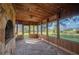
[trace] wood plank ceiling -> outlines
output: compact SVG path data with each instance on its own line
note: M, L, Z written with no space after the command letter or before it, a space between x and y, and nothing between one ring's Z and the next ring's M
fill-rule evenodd
M37 4L31 3L19 3L17 4L13 4L14 8L16 12L16 20L19 21L26 23L30 23L28 22L33 23L38 23L49 18L50 19L54 20L55 18L56 20L56 15L59 10L60 7L61 9L61 7L65 9L66 11L68 9L69 11L70 9L69 10L68 7L71 8L69 7L73 8L72 5L71 3L71 5L67 4L56 4L52 3L48 4L46 3L42 4L42 3ZM53 18L54 19L52 19L52 18Z

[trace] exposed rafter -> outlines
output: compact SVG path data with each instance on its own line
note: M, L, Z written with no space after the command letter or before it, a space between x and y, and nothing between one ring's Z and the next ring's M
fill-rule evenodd
M70 13L72 16L72 12L77 14L78 13L79 13L78 11L79 9L78 5L79 6L78 4L64 4L50 3L52 4L44 3L45 4L41 3L37 3L39 4L33 3L22 3L24 4L18 3L20 4L13 4L14 8L16 12L16 19L18 19L18 21L22 21L21 20L25 22L23 23L27 22L40 23L42 21L44 21L49 18L49 21L53 21L57 19L57 16L56 16L60 8L63 8L63 13L61 10L62 14L61 12L62 16L62 17L67 16L69 16ZM76 7L76 8L75 9L75 7Z

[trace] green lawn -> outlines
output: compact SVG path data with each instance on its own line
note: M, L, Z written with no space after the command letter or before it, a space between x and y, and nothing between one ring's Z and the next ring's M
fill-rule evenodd
M66 33L60 33L60 38L64 40L67 40L79 43L79 34L75 33L76 32L71 31L72 32L74 33L70 34L68 33L71 32L69 31ZM55 32L49 31L49 36L53 37L57 37L57 33Z
M61 33L60 36L60 38L64 39L62 40L67 40L79 43L79 34L74 34L76 33L71 34L65 33ZM52 34L51 30L48 34L50 35L48 36L55 37L57 36L56 33L54 33ZM28 38L29 37L29 33L24 33L24 38ZM43 32L44 36L45 35L47 34ZM21 34L23 33L19 33L19 35Z
M24 39L28 38L29 37L29 33L24 33Z
M78 42L79 44L79 34L62 34L61 36L60 34L60 38L67 40L74 41L74 42Z
M60 37L61 39L66 40L67 40L79 43L79 34L61 34ZM53 37L57 37L56 33L54 34L50 34L49 32L49 36Z

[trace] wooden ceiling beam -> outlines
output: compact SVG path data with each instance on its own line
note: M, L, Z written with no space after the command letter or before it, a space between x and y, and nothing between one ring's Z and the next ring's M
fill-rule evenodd
M42 17L37 15L33 15L35 14L33 12L30 16L29 14L29 18L32 14L32 19L34 17L38 18L37 21L42 21L40 20L46 19ZM27 12L25 15L23 11L23 16L21 13L22 16L26 17ZM18 17L20 14L18 13L17 13Z
M36 11L40 12L38 13L43 13L47 15L52 15L54 15L50 13L52 12L49 13L48 11L45 11L47 10L40 7L36 5L38 4L29 4L32 6L36 6L35 10L36 8ZM33 9L32 8L32 10L33 10Z
M36 22L40 22L38 20L34 20L23 18L25 19L18 17L16 17L16 19L20 20L24 19L22 20L27 22L28 21Z
M48 9L47 9L39 4L37 4L35 5L39 8L38 9L42 10L47 13L51 15L54 15L56 11L55 12L56 8L52 8L53 9L55 10L49 11L50 8L51 9L50 7L48 7L49 9Z
M19 24L23 24L27 25L32 24L30 25L37 24L38 24L38 22L26 21L28 22L20 20L16 20L17 23Z
M32 12L33 11L33 13L36 12L37 14L40 14L40 16L46 15L46 18L47 16L51 16L51 14L50 14L51 12L50 13L45 12L45 10L43 10L37 6L38 9L33 9L30 7L31 10L30 12ZM25 8L26 6L23 6L22 9L21 8L20 6L17 6L17 7L20 7L19 9L21 9L21 10L24 9L24 10L27 9ZM33 5L32 5L33 6ZM37 12L38 12L38 13ZM52 15L53 15L53 14Z
M39 14L34 11L33 13L33 11L29 13L30 12L26 12L26 10L21 8L22 7L19 7L22 11L19 13L23 12L21 13L26 13L27 15L31 15L35 17L40 18L36 20L40 21L47 18L47 16L44 16ZM19 11L19 9L17 10ZM18 13L17 12L17 14L18 14Z
M35 14L39 16L43 16L43 18L45 14L39 13L41 12L36 12L36 10L31 11L27 11L25 8L18 6L16 6L16 8L19 12L20 9L22 13L22 11L27 13L28 14Z
M36 14L36 15L33 13L31 13L28 15L28 13L23 11L24 12L20 12L18 13L17 11L17 15L20 15L20 13L23 17L23 15L27 15L30 17L30 16L35 17L40 19L40 18L44 19L44 17L40 16ZM25 13L26 13L27 14L25 14Z

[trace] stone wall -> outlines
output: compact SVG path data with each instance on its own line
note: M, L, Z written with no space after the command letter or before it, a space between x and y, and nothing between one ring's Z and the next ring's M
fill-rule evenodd
M0 54L13 54L14 52L13 51L15 47L15 33L14 35L15 31L15 14L12 4L0 4ZM5 31L6 25L9 19L10 20L11 20L13 24L13 33L14 37L6 44L5 43Z

